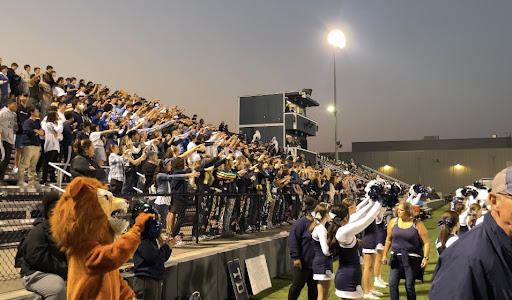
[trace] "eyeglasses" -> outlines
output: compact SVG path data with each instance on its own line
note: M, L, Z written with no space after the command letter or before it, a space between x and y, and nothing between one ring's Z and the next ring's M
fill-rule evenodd
M507 193L498 193L498 195L500 195L510 200L512 200L512 195L511 195Z

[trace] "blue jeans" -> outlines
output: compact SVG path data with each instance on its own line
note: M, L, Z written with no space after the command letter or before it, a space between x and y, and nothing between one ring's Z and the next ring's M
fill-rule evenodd
M415 276L412 267L404 268L402 263L401 256L397 256L398 259L394 260L391 264L389 279L389 285L390 299L395 300L399 300L399 288L400 278L405 277L406 285L405 283L406 288L407 300L416 300L415 285Z

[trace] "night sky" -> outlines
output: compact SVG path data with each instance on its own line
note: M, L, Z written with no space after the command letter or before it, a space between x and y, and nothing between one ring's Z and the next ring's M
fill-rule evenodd
M493 134L508 136L511 130L510 114L512 110L512 1L443 0L413 1L378 0L372 1L307 1L297 0L275 1L98 1L3 1L1 5L3 30L1 34L0 53L4 65L13 62L44 68L50 63L61 77L73 76L107 84L112 89L123 89L150 98L160 99L164 104L181 106L190 114L197 113L207 121L216 124L225 119L232 131L237 128L237 96L313 88L312 97L322 105L308 111L308 116L318 121L319 128L318 137L309 140L313 151L333 151L333 117L325 110L333 101L333 50L326 40L329 30L341 29L347 37L347 48L337 51L339 134L345 151L350 151L350 142L364 141L421 139L425 135L438 135L443 138L489 137Z

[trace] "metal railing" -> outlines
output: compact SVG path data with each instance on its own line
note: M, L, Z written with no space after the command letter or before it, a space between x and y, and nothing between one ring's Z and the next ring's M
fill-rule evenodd
M391 176L374 169L364 165L361 165L360 167L370 172L376 173L377 174L382 178L387 180L388 181L393 181L398 183L406 187L406 188L410 188L411 185L405 182L395 178Z
M184 243L200 243L201 241L226 236L255 232L290 223L301 215L303 196L276 193L272 193L270 198L265 194L189 193L184 195L153 194L120 194L115 196L127 199L131 207L140 201L154 204L159 197L170 197L172 205L163 207L164 215L171 207L177 207L177 217L170 226L163 226L163 231L170 235L181 235ZM33 226L34 221L41 216L41 195L21 195L19 196L0 197L0 261L0 281L12 280L19 278L19 269L14 268L14 261L19 243L26 235ZM171 219L162 217L162 223ZM63 190L55 184L54 189Z

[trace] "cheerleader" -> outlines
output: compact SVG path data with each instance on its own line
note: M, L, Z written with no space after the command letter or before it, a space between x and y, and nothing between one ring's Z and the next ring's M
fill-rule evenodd
M376 241L377 243L375 256L374 275L374 286L382 288L387 288L388 283L383 280L381 276L382 260L385 242L387 235L387 230L384 215L381 211L376 220Z
M334 279L333 266L333 259L330 253L328 244L327 243L327 230L325 225L330 219L329 215L330 205L322 202L316 206L314 214L314 220L310 226L309 230L311 233L315 255L312 266L313 270L313 279L317 280L318 294L318 300L327 300L329 296L330 281Z
M436 248L439 256L443 251L451 245L458 240L457 232L460 226L459 223L459 217L456 212L450 210L446 210L442 215L438 222L438 227L441 231L440 235L436 240Z
M381 203L368 201L366 206L360 209L368 212L364 215L357 212L353 214L349 217L349 208L343 204L334 206L331 211L335 215L328 230L328 241L330 252L334 255L340 257L338 270L335 276L335 281L336 295L341 298L354 299L363 299L364 293L361 287L362 272L361 271L358 242L355 235L363 230L371 224L375 219L381 207Z
M482 208L479 204L475 203L474 203L470 205L469 209L467 225L469 230L470 230L475 226L476 226L477 219L481 218L482 214Z

